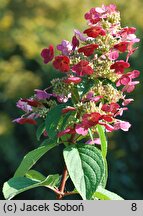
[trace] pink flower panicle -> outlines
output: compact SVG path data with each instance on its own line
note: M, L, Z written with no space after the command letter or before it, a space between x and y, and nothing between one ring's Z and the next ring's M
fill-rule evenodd
M35 90L35 95L29 99L22 99L17 102L17 107L23 110L25 113L22 117L13 121L23 124L27 123L36 124L36 118L43 117L44 119L50 109L60 103L66 104L62 111L62 116L71 115L67 122L67 124L63 130L58 129L58 137L60 138L68 134L78 136L89 136L89 128L94 135L94 140L99 142L97 136L97 124L104 126L107 132L115 131L120 129L127 132L131 125L130 123L120 119L124 111L128 110L127 105L134 100L131 98L127 98L128 93L132 92L139 81L135 80L141 73L137 70L129 71L130 64L129 61L131 55L136 51L137 47L133 46L140 41L135 34L137 28L131 27L121 27L120 20L120 14L117 10L115 4L109 4L111 5L93 8L85 14L85 18L88 23L88 27L82 32L81 32L75 28L71 41L64 40L56 46L60 54L56 56L54 54L54 49L52 45L42 50L41 56L46 64L52 61L53 67L58 71L63 73L63 77L51 80L51 89L49 93L47 90ZM122 54L126 57L122 60Z

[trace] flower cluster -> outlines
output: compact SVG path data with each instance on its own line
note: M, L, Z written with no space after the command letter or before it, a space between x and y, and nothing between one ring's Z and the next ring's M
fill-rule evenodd
M95 7L85 14L85 18L88 23L88 27L82 32L75 30L71 42L64 40L57 46L57 50L61 52L56 57L55 55L53 44L42 50L41 55L45 64L46 64L52 61L53 67L65 75L61 78L52 80L50 89L40 90L35 90L35 95L29 99L20 99L16 105L26 113L22 117L15 120L13 120L21 124L27 123L36 124L36 118L42 117L45 118L50 109L60 103L64 103L65 107L63 108L62 115L66 113L71 113L72 117L63 130L58 132L57 136L61 137L67 134L75 134L75 137L84 136L88 135L90 129L93 134L97 134L96 126L99 124L104 126L107 132L114 131L120 129L127 132L130 127L130 123L120 119L124 111L128 109L126 106L134 99L126 98L126 93L131 93L139 82L134 80L139 76L140 72L137 70L130 71L129 66L130 68L129 58L136 50L134 44L140 41L135 34L136 29L133 27L126 27L122 28L120 24L120 14L117 10L115 5L111 4L109 6Z

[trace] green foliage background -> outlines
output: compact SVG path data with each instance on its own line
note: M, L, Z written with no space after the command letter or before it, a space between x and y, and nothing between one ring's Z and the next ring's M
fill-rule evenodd
M82 30L87 26L83 16L91 7L100 6L103 2L99 0L56 0L52 1L46 0L0 0L0 180L1 188L4 181L13 176L14 172L25 154L29 151L35 148L38 144L35 134L36 128L28 125L22 126L16 125L11 122L14 118L18 117L21 113L15 106L17 100L21 97L28 97L33 94L34 88L43 88L48 86L51 79L61 74L52 69L50 65L43 65L42 60L40 57L40 52L42 48L47 46L51 43L56 46L63 39L71 40L72 33L75 27ZM134 103L129 106L129 110L123 117L132 124L132 128L126 133L119 131L109 136L109 151L108 155L109 167L109 172L108 189L117 193L127 199L143 199L143 114L143 105L142 94L143 90L142 81L143 76L141 73L140 80L140 84L131 96L135 99ZM124 0L114 1L104 0L105 4L113 3L117 4L118 8L121 12L122 26L135 26L137 29L137 35L141 40L138 51L133 56L130 60L133 69L137 69L142 72L143 67L142 63L143 33L143 0L130 0L129 2ZM40 162L36 167L37 170L42 170L43 174L47 175L62 172L63 162L59 163L62 158L62 147L50 151ZM40 188L18 195L15 199L55 199L54 194L47 189ZM70 189L72 183L68 182L67 189ZM79 197L68 197L68 199L79 199ZM2 193L0 191L0 199L3 199Z

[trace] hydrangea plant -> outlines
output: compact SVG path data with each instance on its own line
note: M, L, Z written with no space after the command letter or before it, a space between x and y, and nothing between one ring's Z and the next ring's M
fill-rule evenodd
M63 74L62 78L53 79L50 86L43 90L35 89L34 95L28 99L20 99L17 103L17 107L23 110L24 114L13 121L22 124L30 124L37 125L39 117L43 123L38 126L36 134L38 140L44 140L40 146L26 155L12 178L4 184L3 192L6 199L10 199L22 192L40 186L48 187L57 194L57 199L61 199L65 196L77 193L81 195L82 199L87 200L99 199L102 200L111 200L122 199L121 197L105 189L108 176L108 170L106 157L107 155L107 146L106 134L120 129L127 132L132 125L128 122L123 120L122 117L124 111L128 110L127 105L134 100L128 97L128 93L132 92L139 81L134 80L141 74L138 70L130 71L129 57L138 49L133 46L140 40L135 36L136 28L132 27L121 27L120 20L120 14L115 5L111 4L109 6L95 7L85 14L85 18L89 26L82 32L75 29L71 42L64 40L56 47L60 54L55 56L55 50L52 44L41 51L41 56L45 64L51 62L54 68ZM45 177L40 173L30 168L45 154L51 149L61 144L64 144L63 157L65 162L65 166L62 175L56 174ZM75 187L74 191L66 191L65 186L68 178L71 179Z

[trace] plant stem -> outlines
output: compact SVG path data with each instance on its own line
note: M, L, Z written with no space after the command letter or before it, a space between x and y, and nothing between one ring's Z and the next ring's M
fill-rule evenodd
M64 196L65 185L66 183L68 172L66 165L65 165L62 176L61 183L59 189L60 194L57 195L57 199L59 200L63 198ZM72 134L70 138L69 142L74 143L74 140L75 134ZM75 129L75 125L74 123L74 127Z
M60 187L59 189L60 193L57 197L58 200L62 199L64 195L63 196L64 192L65 186L68 172L66 166L65 167L63 171L61 182Z
M49 186L46 188L49 188L55 193L58 195L62 193L57 189ZM64 194L65 193L61 194L64 195Z

